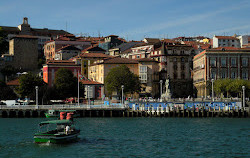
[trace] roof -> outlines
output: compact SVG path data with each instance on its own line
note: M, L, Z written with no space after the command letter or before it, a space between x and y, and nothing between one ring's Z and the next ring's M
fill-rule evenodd
M75 61L67 60L48 60L46 64L49 65L58 65L73 66L78 66L78 63L77 65Z
M58 125L63 124L72 124L72 121L64 119L62 120L54 120L44 121L39 124L41 126L47 124L60 124Z
M105 52L107 51L97 46L93 46L95 47L91 46L83 50L82 51L82 52L91 51L96 51Z
M19 86L20 82L19 84L19 79L18 78L14 80L12 80L6 83L6 85L11 86Z
M80 80L80 82L84 85L103 85L103 84L95 81L87 80Z
M82 53L81 52L80 57L85 58L108 58L113 56L106 55L108 54L100 53Z
M116 47L114 47L110 50L119 48L121 52L125 52L124 51L133 47L139 44L144 43L144 42L139 41L141 42L134 41L130 41L132 42L124 43L123 43Z
M152 44L160 42L161 41L157 38L146 38L144 39L148 42L146 43L151 43Z
M66 46L65 46L56 50L56 51L65 50L75 50L80 51L80 49L72 45L68 45Z
M216 38L221 39L225 39L238 40L236 37L230 36L215 36Z
M104 60L104 62L102 63L107 64L136 64L139 62L137 60L124 58L117 57L115 58L111 58Z
M155 59L145 58L142 58L138 59L134 59L140 62L159 62L154 60Z
M14 36L10 39L15 38L25 38L34 39L38 39L38 37L29 35L17 35L15 36Z

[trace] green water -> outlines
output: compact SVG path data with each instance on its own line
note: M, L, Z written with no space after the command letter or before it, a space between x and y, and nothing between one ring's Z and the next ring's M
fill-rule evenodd
M149 158L154 157L250 157L250 119L246 118L169 118L82 118L76 119L77 125L81 129L80 140L75 143L63 145L48 144L40 145L33 143L33 134L37 131L38 123L46 119L38 118L0 118L0 158L11 157L42 157L46 158L53 157L137 157Z

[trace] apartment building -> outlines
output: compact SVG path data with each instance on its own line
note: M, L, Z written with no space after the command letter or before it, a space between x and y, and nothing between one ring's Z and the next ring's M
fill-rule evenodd
M197 90L197 96L200 97L204 97L211 96L211 79L222 79L226 78L233 79L242 79L249 80L250 68L250 49L248 48L234 48L230 47L232 48L210 49L206 50L199 54L195 56L194 55L193 64L193 83Z
M232 36L214 36L213 39L213 48L224 47L229 47L242 48L244 44L245 45L248 44L248 36L244 35L245 36L239 36L236 35Z

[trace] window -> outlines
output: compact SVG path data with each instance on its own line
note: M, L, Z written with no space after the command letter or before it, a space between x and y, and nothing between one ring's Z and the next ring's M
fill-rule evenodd
M182 62L186 61L185 60L182 56L181 61Z
M236 58L231 58L231 66L236 66Z
M231 73L231 78L234 79L235 79L237 74L235 73L237 72L233 71Z
M140 55L137 55L136 58L140 58Z
M247 58L243 58L242 61L242 66L248 66L248 59Z
M215 58L211 58L210 61L210 65L213 67L217 66L216 65L216 59Z
M147 74L140 74L139 76L141 83L147 83Z
M177 79L177 73L174 73L174 79Z
M226 78L226 74L223 70L221 73L221 77L222 79Z
M147 73L147 66L140 66L139 69L139 73Z
M248 80L248 72L247 71L243 71L242 74L242 79Z
M225 58L221 58L221 66L224 66L222 67L226 66L226 59Z
M185 70L185 65L181 65L181 70Z
M211 78L214 79L215 79L216 75L216 73L217 72L213 71L211 73Z
M176 62L177 60L177 58L174 58L173 61Z
M234 42L234 40L231 41Z

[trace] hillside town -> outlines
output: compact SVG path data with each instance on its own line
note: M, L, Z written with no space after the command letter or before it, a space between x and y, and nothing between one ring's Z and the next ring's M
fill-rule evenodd
M0 61L0 78L5 86L12 90L16 94L16 98L8 98L10 99L25 98L25 97L34 99L34 95L32 96L20 95L20 91L16 91L18 86L20 89L20 78L30 73L40 77L47 86L46 90L39 88L40 97L44 98L46 92L49 95L53 95L53 90L50 94L46 91L55 86L56 74L62 68L66 69L71 71L81 85L79 96L82 103L88 99L95 100L102 100L120 97L121 87L111 93L108 92L106 80L109 73L115 68L125 65L133 74L137 76L140 82L140 90L135 92L126 91L124 99L138 99L143 98L162 99L168 90L170 94L169 98L210 98L214 95L211 88L212 83L222 79L242 80L249 84L250 64L250 35L239 35L223 36L215 35L212 37L199 36L195 37L178 37L171 39L145 38L140 41L128 41L116 35L110 35L105 37L77 36L69 32L62 30L54 30L47 28L33 28L29 22L27 17L24 17L22 23L17 26L0 26L0 30L7 35L5 39L8 43L8 49L0 51L1 56ZM230 95L217 93L215 97L240 97L236 91ZM76 95L68 96L61 100L67 101L72 97L77 97L77 92ZM5 72L11 68L15 70L11 73ZM33 85L34 94L37 85ZM7 90L0 93L10 93ZM122 90L128 88L125 85ZM5 100L5 98L0 98L0 100Z

